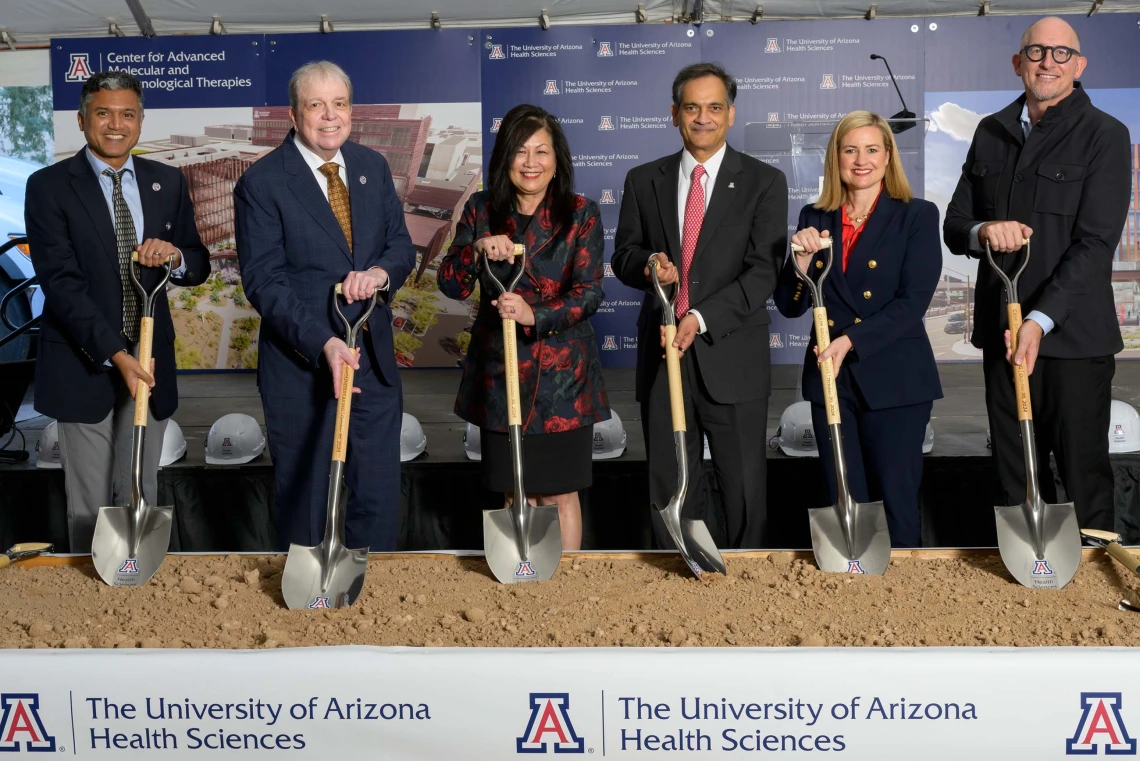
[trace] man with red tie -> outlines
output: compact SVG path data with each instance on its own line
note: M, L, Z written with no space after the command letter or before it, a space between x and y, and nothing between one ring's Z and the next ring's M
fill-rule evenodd
M734 118L735 80L717 64L699 63L683 68L674 81L672 115L685 147L680 152L632 169L627 176L611 264L616 276L626 285L647 291L640 313L636 386L648 456L652 502L666 505L676 487L677 468L663 355L660 305L651 285L650 258L658 259L660 282L677 285L676 312L678 328L674 344L680 352L686 416L690 488L681 513L688 518L699 517L699 481L703 435L708 435L717 480L725 502L725 537L715 537L729 548L763 548L766 540L766 428L770 373L767 300L774 290L787 245L787 183L781 171L731 149L725 139ZM666 548L672 544L659 518L653 514L658 544Z

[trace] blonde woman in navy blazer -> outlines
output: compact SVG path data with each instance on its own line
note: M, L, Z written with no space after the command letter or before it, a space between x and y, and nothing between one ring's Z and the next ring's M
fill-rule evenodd
M798 255L800 267L816 276L823 270L822 238L833 237L835 261L823 289L832 343L821 357L834 359L849 480L853 496L858 502L884 500L893 547L920 546L919 495L922 471L922 443L934 400L943 397L936 364L923 321L942 269L938 211L933 203L913 197L889 124L881 117L864 110L845 115L832 133L825 158L824 183L819 201L802 209L793 242L803 246L806 253ZM798 279L789 256L773 298L783 316L799 317L811 307L810 293ZM814 330L804 362L803 393L812 404L813 426L818 433L827 430ZM834 463L829 446L820 446L820 457L832 503L836 498Z

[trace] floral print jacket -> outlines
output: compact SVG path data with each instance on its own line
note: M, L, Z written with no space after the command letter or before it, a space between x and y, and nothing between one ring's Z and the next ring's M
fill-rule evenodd
M535 312L535 326L516 325L523 430L527 435L567 431L608 419L610 415L593 328L588 319L602 304L604 237L599 208L595 202L577 195L571 226L554 228L545 202L522 230L523 218L512 212L505 234L527 247L527 267L515 290ZM456 415L475 425L504 433L508 428L502 321L492 303L498 290L482 270L482 257L475 256L474 241L489 236L490 194L483 191L473 194L466 205L451 246L440 265L437 277L441 293L455 300L467 299L479 284L479 302L455 408ZM517 263L489 262L501 283L508 284Z

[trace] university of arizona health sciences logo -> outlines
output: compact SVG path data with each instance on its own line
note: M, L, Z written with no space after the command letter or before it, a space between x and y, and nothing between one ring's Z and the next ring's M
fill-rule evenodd
M90 66L88 53L72 53L70 56L70 62L68 70L65 76L65 82L85 82L93 73Z
M502 44L492 44L488 58L491 60L505 60L506 56L505 56Z
M514 574L516 577L525 578L536 576L536 572L532 566L532 561L523 561L520 562Z
M137 559L130 558L125 560L120 568L119 567L118 573L123 574L138 574L139 572L137 565Z
M500 117L493 117L490 133L497 133L501 126L503 119Z
M613 131L615 128L613 124L612 117L609 115L601 115L598 130L603 131Z
M55 736L47 734L39 710L39 693L0 693L0 752L57 752Z
M612 189L603 189L598 204L616 204L616 200Z
M614 54L610 42L600 42L597 53L597 57L613 57Z
M1038 576L1053 576L1054 572L1049 565L1047 560L1037 559L1031 575Z
M822 75L820 86L820 89L838 89L832 74L826 73Z
M557 84L557 80L552 79L546 80L546 84L543 93L545 95L559 95L560 93Z
M523 736L516 738L517 753L585 753L584 739L578 736L573 727L569 712L569 693L530 693L530 717Z
M848 565L847 572L855 574L866 574L865 570L862 568L860 560L849 560Z
M1082 716L1073 737L1066 740L1066 755L1099 755L1102 750L1105 756L1117 755L1137 755L1136 740L1129 736L1120 712L1122 694L1118 692L1081 692Z
M778 44L778 38L767 38L767 43L764 50L765 53L780 53L781 49Z
M614 335L605 335L603 341L602 350L618 350L618 346Z

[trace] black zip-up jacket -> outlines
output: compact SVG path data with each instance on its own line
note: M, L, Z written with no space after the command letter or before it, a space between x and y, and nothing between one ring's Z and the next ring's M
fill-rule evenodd
M1005 290L982 255L968 249L969 230L982 221L1015 220L1032 228L1031 259L1018 284L1023 316L1036 308L1055 322L1054 329L1042 340L1040 356L1060 358L1086 358L1115 354L1123 348L1111 286L1112 263L1127 214L1131 192L1130 138L1126 126L1094 106L1078 81L1071 95L1047 110L1025 139L1019 119L1026 98L1024 94L1004 109L983 119L977 129L957 187L948 208L943 228L945 243L954 254L980 257L972 341L977 348L1004 348L1003 332L1008 325ZM1019 254L995 254L995 258L1009 273L1017 263Z

